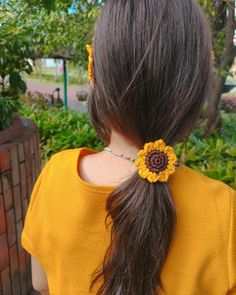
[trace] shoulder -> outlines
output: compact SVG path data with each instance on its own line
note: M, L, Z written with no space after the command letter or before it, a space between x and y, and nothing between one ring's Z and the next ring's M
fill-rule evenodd
M70 168L74 167L73 168L77 165L77 161L79 157L79 156L83 151L85 149L81 148L77 148L73 149L69 149L62 151L59 152L51 156L51 157L48 161L43 168L43 170L47 170L48 173L49 171L54 173L57 171L66 171L64 170Z
M58 152L52 156L51 157L46 163L43 167L43 168L38 179L38 182L40 179L41 186L49 187L53 184L58 183L62 180L66 181L66 175L74 176L77 168L77 160L82 149L76 148L78 149L70 149Z
M228 226L230 222L230 218L232 210L232 206L235 206L235 191L227 185L221 182L210 178L186 166L181 166L174 176L172 178L170 182L170 187L177 209L180 213L189 218L197 220L200 226L201 221L203 225L209 223L207 226L212 226L213 224L221 226Z
M79 155L82 150L83 152L83 148L77 148L73 149L69 149L62 151L55 153L57 154L52 155L49 161L50 165L55 165L62 164L62 165L69 162L70 164L70 161Z
M236 284L236 211L236 191L227 185L217 180L211 179L196 171L187 167L182 167L182 175L177 176L182 184L182 192L184 195L181 200L181 189L179 186L177 200L178 198L182 201L179 202L180 220L182 219L182 228L186 226L186 221L187 219L190 227L190 229L197 236L196 244L203 246L207 254L207 248L212 250L213 249L218 260L222 259L222 266L225 265L226 274L228 272L229 286L229 290L235 290Z
M220 181L212 179L197 171L186 166L182 165L171 180L171 185L177 192L181 193L181 191L188 192L201 198L206 199L207 197L212 198L230 198L230 196L235 191L230 187L224 183Z

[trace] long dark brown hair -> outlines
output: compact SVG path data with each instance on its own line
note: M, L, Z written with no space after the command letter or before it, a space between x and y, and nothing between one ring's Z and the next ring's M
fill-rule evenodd
M140 149L147 142L163 139L168 145L174 145L187 136L194 126L208 91L211 74L211 38L202 13L195 0L108 0L100 15L96 28L94 43L94 96L89 102L89 111L91 119L98 134L105 144L109 144L111 132L111 128L119 132ZM111 241L103 262L94 274L90 290L99 279L103 279L97 295L155 295L162 286L160 276L173 236L176 220L176 214L168 183L152 183L140 178L136 172L132 177L121 185L108 196L106 208L112 222Z

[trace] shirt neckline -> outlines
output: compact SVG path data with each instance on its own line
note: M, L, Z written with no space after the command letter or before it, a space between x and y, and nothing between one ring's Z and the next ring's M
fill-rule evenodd
M76 163L75 172L76 170L77 179L80 185L86 189L87 189L98 194L102 193L107 194L111 193L111 192L117 188L117 186L105 185L99 185L88 182L81 178L81 177L79 173L79 168L81 157L97 153L97 152L91 149L87 148L80 148L76 149Z

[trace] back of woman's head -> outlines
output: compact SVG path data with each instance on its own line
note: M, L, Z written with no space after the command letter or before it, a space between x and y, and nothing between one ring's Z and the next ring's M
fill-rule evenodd
M140 149L145 143L159 139L163 139L168 145L174 145L188 135L194 126L207 94L211 73L211 39L205 22L200 9L194 0L108 0L98 20L94 41L94 95L89 104L90 115L98 134L105 143L109 143L112 129L120 133ZM175 220L175 211L168 184L156 182L152 184L140 178L137 173L115 190L107 199L107 210L113 221L111 243L108 249L101 268L94 279L93 283L103 276L104 281L97 294L110 295L154 295L162 285L160 275L173 235Z

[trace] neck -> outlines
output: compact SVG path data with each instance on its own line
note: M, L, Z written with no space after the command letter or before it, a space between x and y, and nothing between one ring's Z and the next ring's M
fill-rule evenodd
M117 131L112 130L110 143L109 146L110 147L115 151L121 153L122 153L126 156L128 156L132 158L136 158L136 156L139 150L135 145L128 141L128 139L127 139L119 133L115 132Z

